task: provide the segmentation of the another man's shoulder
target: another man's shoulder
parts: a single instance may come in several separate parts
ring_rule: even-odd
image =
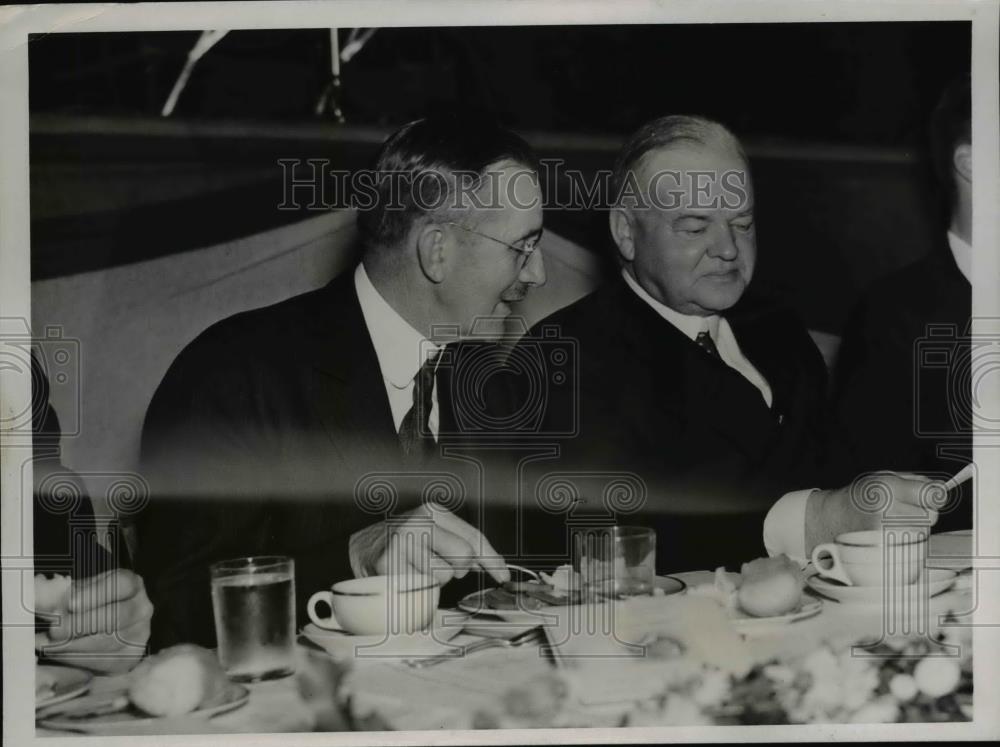
[[[621,312],[622,298],[622,291],[628,289],[622,281],[615,280],[602,286],[595,291],[554,312],[533,325],[527,336],[531,338],[543,338],[556,334],[560,336],[574,336],[597,333],[607,328],[609,316]]]
[[[963,331],[971,314],[971,288],[946,250],[931,253],[874,281],[860,295],[851,311],[845,336],[886,337],[908,344],[908,340],[925,334],[927,325],[931,323],[956,325],[958,334]]]
[[[952,258],[946,254],[947,249],[938,249],[927,254],[917,260],[878,278],[869,285],[862,294],[862,301],[868,305],[895,308],[917,305],[926,306],[941,296],[953,297],[964,289],[969,293],[968,284],[961,275]]]
[[[262,307],[240,312],[213,323],[187,344],[177,358],[177,362],[195,362],[216,361],[220,364],[233,364],[242,359],[265,360],[271,358],[286,358],[305,334],[310,321],[325,313],[334,313],[328,308],[330,299],[338,295],[342,281],[338,278],[326,286]]]
[[[800,315],[785,295],[777,291],[766,289],[750,289],[733,308],[726,312],[726,317],[740,324],[770,329],[775,333],[801,332],[805,334],[807,328]]]

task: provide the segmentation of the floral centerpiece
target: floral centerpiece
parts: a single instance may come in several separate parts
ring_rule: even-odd
[[[744,676],[738,678],[713,665],[695,663],[689,658],[663,662],[665,687],[656,697],[618,707],[613,717],[606,709],[583,715],[573,707],[573,681],[556,673],[510,690],[496,708],[474,714],[471,726],[482,728],[576,727],[605,725],[622,726],[659,726],[970,721],[972,717],[972,674],[971,637],[949,629],[932,640],[925,638],[893,639],[865,647],[850,639],[831,640],[803,656],[756,665]]]

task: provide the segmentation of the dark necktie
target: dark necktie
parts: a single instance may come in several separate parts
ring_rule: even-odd
[[[721,359],[719,352],[715,343],[710,335],[708,331],[702,331],[696,336],[695,343],[711,356]]]
[[[412,405],[403,418],[398,434],[405,461],[416,464],[424,463],[433,455],[436,443],[429,427],[429,417],[432,409],[435,369],[440,351],[427,359],[414,378]]]

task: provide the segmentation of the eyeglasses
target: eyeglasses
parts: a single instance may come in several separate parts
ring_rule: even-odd
[[[493,241],[503,245],[515,252],[521,255],[520,269],[524,268],[538,247],[542,237],[542,232],[540,231],[535,235],[524,240],[524,244],[520,247],[506,242],[494,237],[467,227],[459,223],[452,221],[444,221],[445,224],[457,227],[465,231]]]

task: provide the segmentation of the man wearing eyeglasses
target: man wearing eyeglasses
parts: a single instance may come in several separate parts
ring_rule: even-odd
[[[542,215],[536,156],[521,138],[491,122],[451,116],[412,122],[393,134],[382,147],[373,171],[376,197],[357,217],[363,246],[360,265],[319,290],[224,320],[207,330],[179,355],[158,388],[145,420],[142,449],[154,499],[139,525],[139,561],[156,609],[151,644],[154,649],[178,641],[213,643],[208,566],[219,559],[277,553],[295,558],[299,621],[310,594],[350,576],[417,571],[434,575],[441,583],[479,569],[504,582],[508,569],[483,534],[450,510],[471,499],[456,461],[441,460],[444,437],[459,431],[451,390],[462,375],[459,348],[491,323],[510,314],[510,305],[546,279],[541,251]]]

